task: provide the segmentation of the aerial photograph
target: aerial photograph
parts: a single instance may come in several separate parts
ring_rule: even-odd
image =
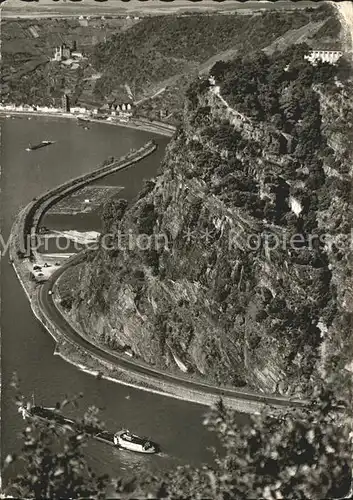
[[[0,248],[0,384],[0,498],[50,499],[177,499],[246,500],[348,499],[353,497],[353,1],[223,0],[0,0]]]

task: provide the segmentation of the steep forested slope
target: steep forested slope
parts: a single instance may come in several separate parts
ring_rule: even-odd
[[[332,32],[338,40],[339,24],[329,6],[326,5],[318,9],[306,9],[295,13],[286,11],[256,13],[252,15],[220,15],[165,16],[146,18],[125,33],[118,33],[95,47],[91,61],[96,70],[102,73],[102,78],[96,83],[95,94],[98,99],[104,100],[118,98],[123,91],[126,83],[132,88],[137,101],[144,96],[150,96],[160,89],[165,88],[164,92],[155,100],[144,102],[138,109],[139,113],[143,112],[149,116],[156,117],[161,109],[175,120],[180,119],[183,92],[198,72],[206,70],[214,64],[213,58],[231,58],[236,54],[243,54],[264,48],[285,35],[289,37],[284,46],[297,43],[296,32],[300,29],[300,40],[310,39],[320,30],[321,36],[312,39],[312,45],[321,47],[321,41],[328,37],[332,44]],[[331,29],[325,30],[325,25]]]

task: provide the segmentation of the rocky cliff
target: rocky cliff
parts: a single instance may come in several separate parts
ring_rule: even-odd
[[[137,356],[159,367],[187,371],[194,376],[219,384],[238,386],[247,385],[263,391],[306,392],[320,372],[323,338],[328,331],[335,338],[333,324],[341,313],[344,300],[336,270],[339,251],[332,242],[337,236],[349,233],[350,193],[349,153],[342,147],[336,152],[328,143],[330,127],[322,121],[323,108],[315,84],[326,94],[334,88],[334,69],[325,66],[314,68],[303,59],[300,47],[269,57],[262,54],[215,66],[211,72],[215,79],[198,78],[187,92],[183,123],[169,145],[158,177],[148,182],[136,201],[129,205],[122,200],[108,203],[103,214],[105,231],[100,250],[85,264],[72,310],[73,315],[93,338],[114,348],[129,345]]]

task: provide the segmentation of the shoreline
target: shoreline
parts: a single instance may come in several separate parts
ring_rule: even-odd
[[[88,117],[84,119],[89,123],[96,123],[117,126],[139,130],[169,137],[172,137],[177,127],[157,121],[152,121],[142,118],[131,119],[126,122],[122,122],[117,120],[111,120]],[[6,118],[6,115],[13,117],[19,116],[30,117],[45,117],[63,119],[77,120],[77,116],[70,113],[48,112],[26,111],[6,110],[0,109],[0,117],[4,115]]]

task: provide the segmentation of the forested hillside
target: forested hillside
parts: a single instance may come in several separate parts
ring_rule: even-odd
[[[127,100],[130,96],[129,87],[137,104],[136,113],[151,118],[160,118],[175,124],[182,120],[182,109],[185,90],[199,73],[206,74],[218,59],[230,60],[238,54],[248,54],[258,49],[283,50],[292,44],[305,41],[313,48],[339,48],[339,38],[340,26],[333,9],[327,4],[316,8],[276,11],[223,14],[202,14],[147,17],[79,20],[75,19],[27,20],[5,20],[2,25],[1,102],[22,104],[55,105],[60,106],[63,93],[69,94],[71,103],[86,106],[90,108]],[[59,63],[52,61],[55,47],[62,43],[75,47],[87,57],[78,64]]]

